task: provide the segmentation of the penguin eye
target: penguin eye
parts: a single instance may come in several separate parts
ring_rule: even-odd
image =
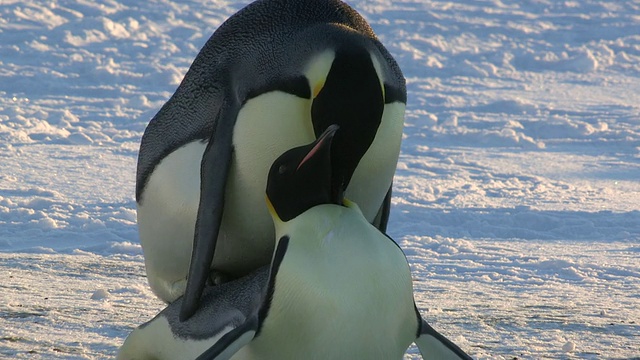
[[[278,172],[281,176],[283,174],[287,171],[287,166],[283,164],[279,166]]]

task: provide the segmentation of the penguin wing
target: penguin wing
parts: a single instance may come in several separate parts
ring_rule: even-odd
[[[386,231],[390,213],[392,190],[393,184],[391,184],[380,208],[374,220],[373,225],[381,231],[381,232],[386,234]]]
[[[214,344],[197,358],[196,360],[228,360],[239,350],[250,342],[254,338],[259,326],[258,316],[253,316],[239,326],[231,330],[225,334]]]
[[[186,288],[183,298],[179,320],[184,321],[191,317],[196,311],[209,274],[216,246],[218,234],[222,220],[226,185],[233,149],[232,139],[235,122],[240,106],[234,102],[232,96],[227,96],[215,119],[214,128],[201,162],[201,182],[200,197],[195,227],[194,240]]]
[[[439,333],[424,320],[420,316],[419,320],[420,324],[419,329],[419,334],[417,338],[414,342],[418,347],[423,359],[430,359],[447,360],[460,359],[471,360],[473,359],[458,346],[441,334]]]
[[[259,312],[266,295],[269,280],[270,266],[264,266],[245,276],[219,285],[206,287],[203,293],[202,304],[193,316],[186,321],[180,321],[179,316],[182,298],[178,299],[169,305],[150,321],[140,326],[129,335],[118,353],[118,360],[157,358],[195,358],[206,351],[207,359],[227,359],[253,338],[257,328]]]

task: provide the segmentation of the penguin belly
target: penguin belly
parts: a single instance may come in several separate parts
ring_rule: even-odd
[[[195,141],[185,145],[165,157],[157,166],[149,178],[145,189],[143,202],[137,202],[137,219],[141,246],[144,254],[147,277],[151,288],[156,295],[166,302],[172,302],[184,293],[193,244],[194,231],[200,194],[200,162],[207,144],[201,141]]]

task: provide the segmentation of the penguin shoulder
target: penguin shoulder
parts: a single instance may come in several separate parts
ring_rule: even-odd
[[[323,204],[312,207],[289,221],[276,223],[276,232],[277,238],[288,236],[292,237],[292,241],[296,242],[300,241],[309,242],[322,239],[342,226],[345,221],[345,215],[351,215],[352,210],[343,206],[332,204]]]
[[[311,252],[322,251],[328,251],[333,252],[335,257],[335,251],[346,253],[353,251],[370,253],[368,255],[374,257],[379,256],[386,257],[392,254],[399,256],[398,261],[407,262],[401,249],[390,237],[381,232],[368,222],[357,204],[345,198],[344,205],[326,204],[314,206],[290,221],[281,223],[276,226],[277,237],[291,236],[291,246],[304,248]]]

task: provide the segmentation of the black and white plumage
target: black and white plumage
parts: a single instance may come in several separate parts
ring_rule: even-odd
[[[196,313],[187,321],[180,321],[180,310],[182,302],[182,297],[177,299],[151,320],[135,329],[126,339],[117,356],[117,360],[167,360],[194,359],[216,342],[226,333],[247,322],[263,301],[268,284],[269,268],[268,264],[241,278],[215,286],[207,286],[203,292],[201,305]]]
[[[134,331],[126,341],[120,356],[121,360],[150,358],[141,348],[155,348],[155,343],[166,345],[177,341],[183,358],[248,360],[270,359],[400,359],[413,341],[425,359],[471,359],[464,351],[436,331],[423,320],[414,303],[410,269],[404,254],[397,244],[368,222],[356,204],[331,193],[331,138],[337,127],[330,128],[313,144],[288,151],[274,162],[269,175],[267,197],[276,230],[277,244],[269,269],[263,268],[247,277],[207,289],[202,306],[190,320],[180,324],[178,317],[179,299],[148,324]],[[210,293],[218,290],[223,298],[211,300]],[[153,353],[156,359],[172,359],[173,352],[167,357]],[[185,346],[182,339],[189,339],[194,346]],[[151,328],[163,329],[163,338],[157,337],[158,331]],[[194,334],[208,332],[206,340]],[[202,320],[209,318],[212,324]]]
[[[345,194],[359,204],[366,219],[382,230],[386,229],[392,180],[400,149],[406,96],[405,81],[397,64],[362,17],[354,10],[339,0],[258,0],[235,14],[218,28],[197,56],[177,90],[151,121],[143,136],[138,159],[136,190],[139,230],[150,287],[162,299],[169,303],[186,292],[182,315],[185,320],[195,311],[202,290],[211,273],[239,277],[269,262],[273,249],[273,225],[262,199],[268,169],[278,155],[291,148],[311,142],[331,124],[337,123],[342,128],[334,143],[337,176],[333,179],[332,192]]]

